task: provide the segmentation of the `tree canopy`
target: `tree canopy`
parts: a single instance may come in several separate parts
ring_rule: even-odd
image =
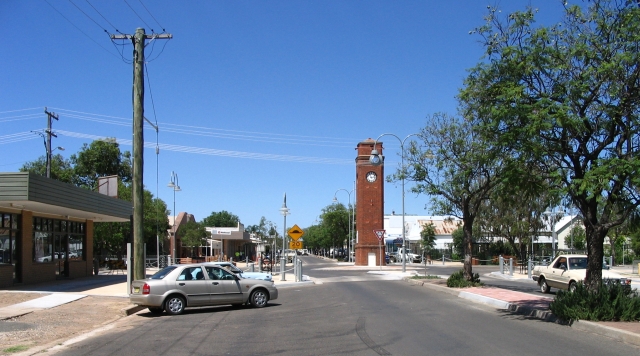
[[[523,166],[537,168],[568,199],[568,203],[578,208],[584,219],[589,260],[585,283],[591,289],[597,289],[601,278],[604,239],[610,229],[623,223],[639,205],[640,162],[637,158],[639,146],[640,70],[640,10],[636,2],[617,0],[593,0],[588,6],[566,5],[563,21],[551,26],[535,26],[535,9],[529,8],[502,17],[497,9],[490,8],[485,25],[476,29],[486,50],[486,60],[471,69],[460,94],[463,116],[477,118],[483,139],[497,150],[514,152]]]
[[[478,215],[483,203],[489,198],[491,191],[499,182],[500,173],[508,157],[493,152],[478,135],[473,120],[439,113],[431,116],[419,135],[420,143],[411,142],[406,160],[408,167],[401,167],[392,178],[397,179],[405,178],[416,183],[411,190],[416,193],[429,195],[432,200],[432,207],[436,214],[456,216],[463,220],[464,242],[464,276],[469,280],[473,278],[471,255],[472,257],[473,230],[474,221]]]
[[[51,155],[51,165],[50,178],[67,183],[73,183],[73,178],[75,174],[71,161],[65,158],[60,154]],[[37,160],[24,163],[22,167],[18,170],[22,172],[31,172],[41,176],[46,176],[46,156],[40,156]]]
[[[205,227],[237,227],[240,221],[238,216],[224,210],[219,212],[212,212],[208,217],[204,218],[201,222]]]

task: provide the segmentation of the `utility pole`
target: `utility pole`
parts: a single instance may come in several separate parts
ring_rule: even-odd
[[[132,194],[134,207],[133,220],[133,275],[134,279],[146,279],[145,272],[144,249],[143,206],[144,197],[143,188],[143,150],[144,140],[143,131],[144,109],[144,64],[145,60],[144,53],[145,41],[148,39],[172,39],[172,34],[146,35],[144,28],[138,28],[134,35],[110,35],[111,39],[130,39],[134,45],[133,60],[134,67],[133,90],[133,169]]]
[[[50,179],[51,173],[51,162],[52,158],[51,141],[51,136],[57,137],[57,135],[52,132],[52,118],[58,121],[58,115],[52,112],[48,112],[46,106],[44,111],[47,116],[47,128],[45,132],[47,136],[45,145],[46,149],[46,177]]]

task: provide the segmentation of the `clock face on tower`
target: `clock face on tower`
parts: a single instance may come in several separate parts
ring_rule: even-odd
[[[377,179],[377,174],[375,172],[371,171],[366,174],[366,178],[369,183],[372,183],[376,181]]]

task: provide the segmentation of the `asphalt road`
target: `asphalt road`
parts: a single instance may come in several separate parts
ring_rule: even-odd
[[[576,331],[568,327],[511,314],[431,289],[412,285],[402,280],[384,280],[384,276],[371,275],[364,272],[334,269],[332,264],[315,259],[306,259],[304,274],[317,278],[321,284],[280,288],[280,297],[264,309],[245,308],[237,310],[227,307],[214,307],[189,310],[180,316],[153,316],[145,311],[127,318],[115,328],[66,347],[58,354],[71,355],[374,355],[531,355],[550,354],[577,355],[630,355],[640,353],[638,348],[595,335]]]

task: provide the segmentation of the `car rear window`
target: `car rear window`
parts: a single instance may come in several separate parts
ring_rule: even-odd
[[[170,266],[168,266],[160,270],[150,277],[152,279],[162,279],[165,277],[176,268],[178,268],[174,265]]]
[[[569,261],[571,269],[586,269],[587,267],[587,258],[586,258],[580,257],[582,258],[569,258]]]

